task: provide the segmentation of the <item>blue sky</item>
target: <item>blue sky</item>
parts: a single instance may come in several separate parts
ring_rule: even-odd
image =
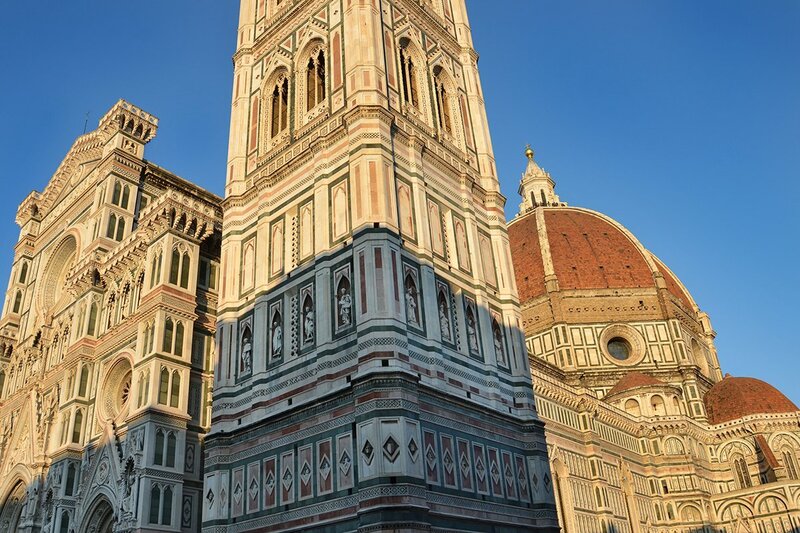
[[[793,336],[799,298],[797,207],[800,199],[800,3],[792,0],[749,1],[689,0],[609,1],[468,0],[495,150],[509,218],[517,212],[517,181],[524,167],[523,146],[531,142],[540,164],[554,176],[562,201],[603,211],[623,223],[674,270],[713,321],[723,371],[769,380],[800,405],[800,389],[796,385],[800,355]],[[125,98],[162,119],[158,136],[147,148],[147,158],[219,194],[223,190],[237,5],[235,0],[143,0],[135,3],[79,0],[67,2],[11,2],[5,6],[0,41],[0,180],[3,190],[0,200],[0,285],[5,283],[18,231],[13,221],[18,203],[33,189],[42,190],[89,116],[89,130],[118,98]]]

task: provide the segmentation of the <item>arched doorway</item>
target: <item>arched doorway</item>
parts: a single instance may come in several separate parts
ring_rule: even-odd
[[[100,496],[92,506],[90,511],[87,515],[88,518],[84,520],[84,527],[82,531],[85,533],[112,533],[115,520],[115,515],[112,507],[107,498]]]
[[[24,507],[26,494],[25,487],[21,480],[14,487],[4,502],[0,511],[0,533],[12,533],[17,531],[23,507]]]

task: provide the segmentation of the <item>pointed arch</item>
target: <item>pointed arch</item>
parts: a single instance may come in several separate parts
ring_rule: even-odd
[[[170,407],[177,408],[179,407],[180,400],[180,396],[181,380],[180,374],[176,369],[172,373],[172,380],[170,396]]]
[[[188,252],[184,252],[182,256],[181,265],[181,269],[180,286],[185,289],[188,289],[189,285],[190,272],[191,262],[190,256]]]
[[[179,280],[180,268],[181,253],[177,247],[174,247],[171,256],[170,272],[169,281],[170,284],[177,285]]]

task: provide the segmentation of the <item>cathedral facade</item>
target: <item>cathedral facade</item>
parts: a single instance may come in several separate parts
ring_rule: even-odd
[[[0,329],[0,532],[59,532],[198,531],[202,480],[202,438],[210,424],[210,394],[221,225],[221,200],[144,159],[145,145],[157,135],[157,118],[121,100],[101,119],[97,129],[78,138],[43,191],[30,193],[16,213],[21,235],[14,249],[14,259]]]
[[[266,1],[243,0],[234,63],[234,87],[225,202],[212,428],[206,442],[203,531],[406,531],[557,531],[557,520],[542,425],[536,415],[509,251],[505,219],[464,0],[347,0]]]
[[[529,148],[528,165],[519,188],[523,199],[518,216],[508,226],[539,417],[545,421],[549,454],[561,527],[565,533],[786,533],[800,531],[800,411],[788,398],[762,380],[723,375],[713,342],[715,334],[708,316],[702,312],[678,278],[619,223],[597,211],[567,206],[555,194],[553,178],[537,165]]]

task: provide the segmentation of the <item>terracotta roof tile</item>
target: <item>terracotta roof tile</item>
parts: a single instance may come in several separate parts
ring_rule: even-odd
[[[623,376],[605,396],[608,397],[622,393],[639,387],[650,386],[663,386],[667,384],[649,375],[639,372],[634,371]]]
[[[509,226],[508,232],[520,302],[523,303],[545,294],[544,269],[535,214],[530,214],[513,221]]]
[[[713,424],[718,424],[741,418],[749,415],[762,414],[788,413],[798,411],[798,407],[779,391],[768,383],[754,378],[740,377],[733,377],[726,375],[724,379],[714,385],[706,394],[704,399],[709,421]]]

